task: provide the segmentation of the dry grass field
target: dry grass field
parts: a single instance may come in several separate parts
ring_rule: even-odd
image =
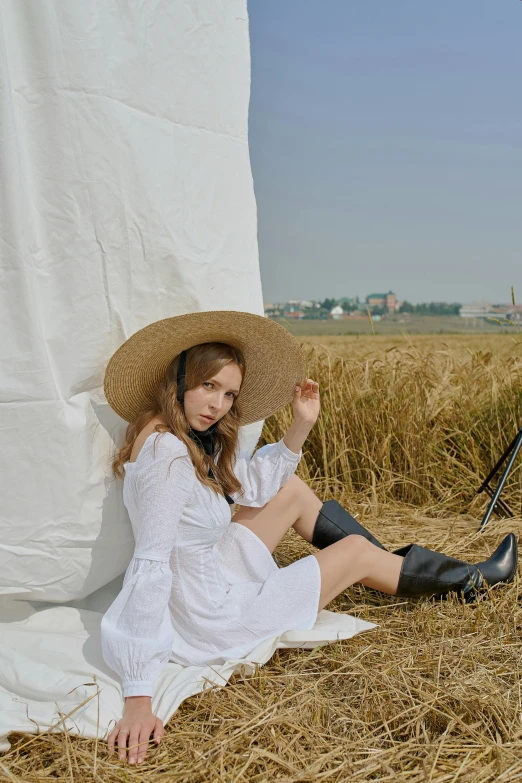
[[[58,735],[35,737],[11,736],[12,749],[0,759],[0,780],[5,781],[171,781],[182,783],[310,782],[505,783],[522,779],[522,617],[519,576],[512,586],[497,586],[474,605],[464,605],[457,599],[407,601],[357,587],[348,590],[328,608],[376,622],[378,629],[316,650],[281,650],[252,676],[235,676],[230,683],[187,700],[169,722],[164,740],[138,769],[108,758],[99,744],[94,772],[94,742]],[[337,497],[386,545],[394,547],[414,541],[475,562],[487,557],[508,530],[522,534],[522,454],[503,495],[518,515],[513,520],[493,518],[482,534],[477,529],[488,499],[474,495],[480,481],[522,424],[522,353],[519,335],[457,335],[340,337],[323,335],[301,338],[308,349],[309,374],[321,384],[322,414],[309,439],[297,473],[323,498]],[[275,552],[280,566],[313,550],[291,531]],[[266,422],[262,437],[269,441],[280,438],[291,420],[288,408]]]
[[[281,318],[275,319],[299,338],[308,339],[309,335],[324,336],[353,336],[366,337],[374,335],[379,336],[406,335],[456,335],[471,336],[508,334],[516,328],[513,324],[502,324],[489,319],[475,318],[463,318],[458,315],[443,316],[395,314],[386,316],[380,320],[370,319],[366,316],[357,318],[331,319],[303,319]]]
[[[376,359],[383,359],[390,354],[409,354],[413,356],[421,356],[431,355],[434,360],[441,359],[467,361],[474,355],[491,353],[493,360],[522,358],[522,334],[514,331],[500,334],[413,334],[408,333],[391,335],[316,335],[297,336],[305,345],[322,347],[332,355],[355,359],[372,361]]]

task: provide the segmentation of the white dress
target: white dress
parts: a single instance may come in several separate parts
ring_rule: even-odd
[[[231,659],[245,657],[260,641],[293,629],[312,629],[317,617],[321,583],[319,564],[312,554],[279,569],[266,545],[246,526],[231,521],[231,507],[224,498],[199,481],[185,444],[170,432],[149,434],[134,462],[125,463],[123,498],[131,520],[136,543],[133,557],[126,571],[121,591],[102,618],[101,627],[102,650],[105,661],[121,677],[124,696],[153,695],[155,680],[169,660],[184,665],[222,664]],[[293,475],[303,452],[294,453],[281,441],[261,447],[253,456],[239,453],[234,470],[245,494],[232,494],[232,499],[241,505],[263,507]]]

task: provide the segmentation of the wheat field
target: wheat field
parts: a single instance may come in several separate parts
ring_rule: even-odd
[[[94,772],[94,742],[55,734],[31,737],[11,735],[12,749],[0,759],[0,781],[131,781],[220,783],[403,781],[407,783],[505,783],[522,779],[522,619],[519,575],[512,585],[495,587],[474,605],[461,604],[457,598],[409,600],[394,598],[357,586],[347,590],[328,607],[378,623],[375,631],[313,650],[281,650],[252,676],[235,676],[230,683],[186,700],[168,724],[161,747],[151,749],[141,767],[131,767],[99,750]],[[513,519],[494,518],[481,534],[477,528],[488,501],[476,488],[522,424],[522,345],[518,335],[377,336],[301,338],[308,354],[308,374],[320,383],[323,411],[304,448],[298,473],[323,500],[335,496],[387,546],[396,547],[413,541],[474,562],[486,558],[509,530],[522,534],[522,454],[503,493],[516,515]],[[291,530],[274,554],[280,566],[314,550]],[[290,406],[265,423],[262,442],[280,439],[292,419]]]

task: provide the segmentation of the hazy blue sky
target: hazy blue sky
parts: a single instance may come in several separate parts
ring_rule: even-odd
[[[250,112],[250,151],[258,209],[261,270],[264,301],[348,296],[390,289],[409,301],[470,301],[479,297],[508,302],[512,283],[522,303],[522,3],[518,0],[254,0],[249,0],[252,76]]]

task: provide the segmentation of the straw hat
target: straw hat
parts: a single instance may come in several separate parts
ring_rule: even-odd
[[[155,387],[164,376],[171,361],[184,350],[201,343],[216,342],[226,343],[241,350],[245,358],[246,368],[240,394],[242,413],[240,425],[252,423],[268,417],[281,407],[291,401],[295,384],[305,384],[305,356],[300,344],[284,327],[265,317],[245,312],[231,311],[205,311],[171,317],[151,323],[134,334],[121,345],[108,362],[104,380],[104,393],[111,407],[126,421],[132,421],[143,407],[152,400]]]

